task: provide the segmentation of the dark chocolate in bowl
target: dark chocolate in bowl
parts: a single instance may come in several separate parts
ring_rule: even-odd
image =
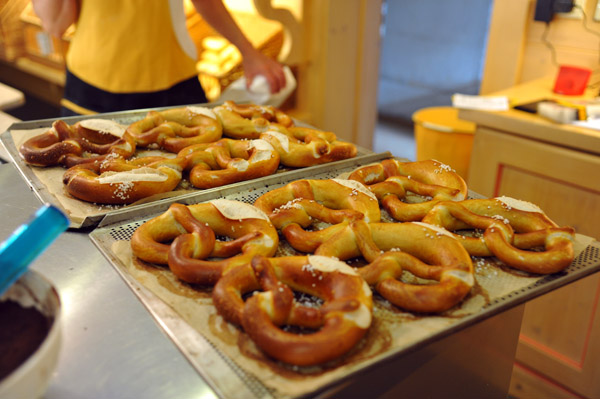
[[[51,324],[51,320],[40,311],[34,307],[24,307],[18,301],[10,300],[0,301],[0,381],[15,370],[31,356],[40,346],[48,334]]]
[[[44,394],[56,365],[60,346],[60,298],[55,288],[43,277],[37,272],[30,270],[8,289],[0,299],[0,397],[18,397],[39,398]]]

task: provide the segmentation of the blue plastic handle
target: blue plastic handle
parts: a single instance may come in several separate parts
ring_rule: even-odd
[[[69,225],[69,220],[59,209],[52,205],[44,204],[33,216],[30,220],[16,229],[9,238],[0,245],[0,295],[18,279],[27,269],[30,263],[34,261],[59,235],[67,229]]]

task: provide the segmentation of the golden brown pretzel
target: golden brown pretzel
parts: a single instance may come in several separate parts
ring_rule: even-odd
[[[339,231],[343,230],[352,223],[352,228],[361,229],[362,224],[380,221],[380,212],[377,200],[363,185],[355,181],[338,179],[320,180],[313,180],[309,179],[295,181],[284,186],[270,191],[264,194],[255,201],[255,206],[267,213],[276,228],[281,230],[290,245],[301,252],[314,253],[318,246],[325,242]],[[307,231],[316,222],[322,222],[333,225],[319,230]]]
[[[127,161],[116,159],[108,159],[102,162],[77,165],[68,169],[63,176],[63,181],[66,191],[74,197],[92,203],[121,205],[128,204],[153,195],[172,191],[181,181],[184,164],[184,160],[156,157],[150,157]]]
[[[306,167],[354,157],[357,153],[357,149],[354,144],[338,140],[335,134],[331,132],[320,131],[316,129],[292,126],[287,128],[279,125],[271,125],[269,129],[259,137],[269,142],[277,151],[280,155],[282,164],[289,167]]]
[[[532,273],[545,274],[555,273],[569,266],[574,258],[573,245],[575,230],[569,227],[559,228],[539,207],[527,202],[507,197],[501,197],[493,199],[476,199],[457,202],[440,202],[425,217],[422,221],[445,227],[449,231],[480,229],[484,230],[483,237],[472,237],[460,236],[460,241],[470,254],[476,256],[495,256],[509,266]],[[544,247],[542,252],[538,247]]]
[[[186,159],[186,170],[189,170],[189,180],[195,187],[203,189],[219,187],[224,185],[270,175],[276,172],[279,165],[279,155],[268,142],[261,140],[244,140],[222,139],[214,143],[202,144],[186,147],[177,155]]]
[[[258,255],[272,256],[276,251],[279,241],[277,233],[266,216],[253,206],[237,201],[220,199],[187,206],[175,203],[164,213],[146,222],[135,231],[131,240],[131,246],[134,254],[142,260],[159,264],[168,264],[172,272],[183,281],[200,284],[214,284],[222,273],[241,265],[249,263],[253,256]],[[229,237],[229,241],[218,240],[217,237]]]
[[[251,263],[263,291],[249,298],[245,303],[242,322],[245,331],[261,350],[276,359],[294,365],[307,366],[325,363],[344,355],[358,343],[370,326],[372,318],[372,295],[370,289],[355,271],[344,263],[330,258],[315,256],[274,258],[256,257]],[[282,330],[282,326],[291,325],[314,328],[313,319],[309,318],[306,323],[294,316],[300,306],[294,299],[293,289],[323,299],[323,304],[317,309],[321,322],[316,332],[309,334],[296,334]]]
[[[130,158],[136,150],[135,140],[126,132],[124,128],[115,122],[109,120],[95,119],[88,119],[76,123],[72,126],[61,120],[54,121],[51,129],[24,142],[19,149],[21,155],[26,163],[37,166],[47,166],[62,165],[69,167],[84,163],[100,162],[107,158]]]
[[[356,170],[350,174],[349,179],[356,180],[366,185],[377,197],[383,206],[394,219],[401,221],[420,221],[430,209],[437,203],[441,201],[459,201],[465,199],[467,192],[467,186],[465,182],[459,175],[446,165],[434,160],[430,160],[414,162],[403,162],[393,159],[388,159],[377,164],[363,167]],[[423,201],[425,202],[411,203],[401,201],[408,197],[407,193],[414,193],[431,199]]]
[[[418,222],[405,223],[369,223],[365,231],[358,232],[349,228],[332,237],[317,249],[316,254],[335,257],[345,260],[362,256],[370,263],[366,266],[358,269],[359,273],[376,291],[393,304],[404,309],[417,312],[434,313],[445,311],[456,305],[469,293],[474,283],[472,260],[469,255],[458,240],[448,232],[438,227]],[[431,281],[424,283],[417,281],[404,280],[403,272],[408,272],[416,277]]]
[[[130,125],[127,130],[135,139],[138,146],[145,147],[156,145],[170,152],[177,153],[187,146],[203,143],[214,142],[222,137],[222,127],[213,111],[209,108],[194,106],[181,107],[162,111],[150,111],[145,118]]]
[[[280,110],[271,106],[265,106],[253,104],[237,104],[232,101],[225,101],[222,105],[215,107],[214,110],[222,124],[223,128],[223,133],[227,136],[236,139],[258,139],[261,133],[267,130],[272,123],[276,123],[285,127],[289,127],[293,125],[292,119]]]

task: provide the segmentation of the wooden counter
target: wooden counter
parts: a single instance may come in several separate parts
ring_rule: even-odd
[[[486,196],[509,196],[537,203],[557,224],[573,226],[578,233],[600,238],[600,139],[600,131],[556,123],[534,114],[512,109],[501,112],[461,110],[459,118],[475,122],[477,126],[470,163],[469,188]],[[596,274],[530,302],[526,305],[511,386],[511,394],[519,398],[539,397],[552,398],[597,397],[600,393],[600,376],[597,365],[600,361],[600,276]],[[508,96],[511,106],[547,98],[575,100],[591,98],[598,93],[598,89],[590,89],[581,97],[558,96],[552,92],[553,79],[542,79],[493,94]]]

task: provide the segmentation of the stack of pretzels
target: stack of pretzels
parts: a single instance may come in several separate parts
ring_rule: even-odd
[[[37,167],[60,166],[69,168],[62,177],[66,192],[77,199],[98,204],[126,205],[153,195],[169,192],[188,181],[195,188],[206,189],[270,175],[282,167],[291,168],[305,167],[355,157],[358,149],[352,144],[338,140],[334,133],[296,126],[289,116],[277,108],[252,104],[241,105],[228,101],[222,105],[212,108],[190,106],[158,111],[151,111],[142,119],[126,126],[104,119],[88,119],[69,125],[61,120],[55,121],[50,129],[24,142],[18,150],[26,163]],[[146,159],[140,155],[141,150],[162,150],[162,156]]]
[[[347,179],[304,179],[294,181],[264,193],[252,205],[223,199],[189,206],[174,204],[164,213],[141,225],[132,236],[131,244],[134,255],[143,261],[165,265],[183,282],[212,286],[213,305],[224,319],[240,327],[267,356],[282,362],[299,366],[323,364],[345,356],[362,338],[372,324],[374,303],[381,297],[400,309],[425,315],[446,312],[458,306],[467,298],[476,282],[472,257],[495,257],[508,266],[529,273],[542,274],[557,273],[573,261],[574,230],[567,227],[559,227],[534,205],[505,197],[479,200],[468,199],[465,181],[446,165],[436,161],[406,162],[389,159],[354,170]],[[314,298],[309,304],[299,300],[299,295]],[[375,299],[372,290],[380,294]]]

